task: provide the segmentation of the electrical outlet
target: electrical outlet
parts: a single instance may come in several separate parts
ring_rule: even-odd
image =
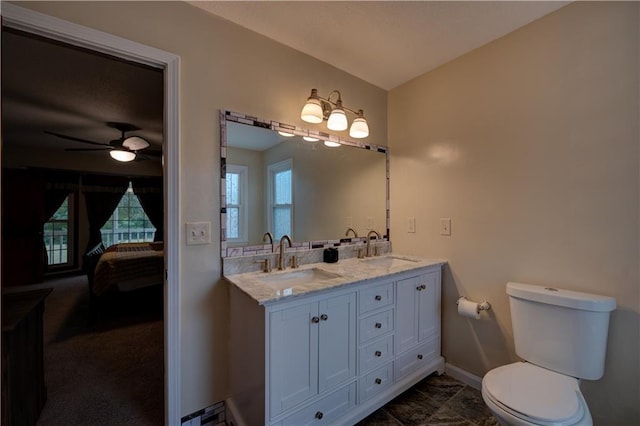
[[[451,236],[451,219],[449,218],[441,218],[440,221],[440,235],[447,236]]]
[[[410,233],[415,233],[416,231],[416,222],[415,217],[409,217],[408,220],[408,225],[407,232]]]
[[[211,240],[211,222],[187,222],[186,225],[186,232],[187,236],[186,243],[188,245],[201,245],[210,244]]]

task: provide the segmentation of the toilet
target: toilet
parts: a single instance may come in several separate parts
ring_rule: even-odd
[[[502,425],[542,425],[546,426],[593,425],[592,418],[579,386],[580,379],[595,380],[603,377],[610,312],[616,308],[615,298],[585,293],[520,283],[509,282],[505,288],[509,298],[516,354],[525,361],[501,366],[488,372],[482,380],[482,396],[487,406]]]

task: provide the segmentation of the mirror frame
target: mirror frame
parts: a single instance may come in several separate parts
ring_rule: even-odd
[[[390,241],[389,236],[390,220],[389,147],[366,143],[357,140],[323,132],[305,129],[292,125],[271,120],[263,119],[245,114],[221,109],[219,115],[220,123],[220,246],[222,258],[254,255],[271,253],[270,248],[264,248],[268,245],[254,245],[227,247],[226,234],[226,172],[227,150],[227,122],[233,122],[262,128],[274,131],[285,131],[298,136],[309,136],[325,141],[336,142],[340,144],[381,153],[385,155],[386,174],[385,178],[386,206],[386,217],[385,232],[382,239]],[[331,239],[295,242],[294,247],[299,250],[320,248],[361,242],[366,241],[366,237],[355,238]]]

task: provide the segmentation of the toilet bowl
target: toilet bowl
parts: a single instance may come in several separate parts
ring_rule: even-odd
[[[485,375],[482,382],[482,396],[487,406],[502,425],[517,426],[533,425],[544,426],[591,426],[593,422],[589,410],[580,390],[578,380],[526,362],[518,362],[496,368]]]
[[[603,376],[610,312],[616,308],[616,300],[610,297],[534,285],[509,282],[506,289],[509,299],[516,354],[524,361],[498,367],[485,374],[482,383],[482,396],[488,408],[502,425],[575,426],[591,426],[593,421],[587,405],[579,387],[579,379],[596,380]]]

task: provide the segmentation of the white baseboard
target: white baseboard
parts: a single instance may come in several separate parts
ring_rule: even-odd
[[[482,378],[472,374],[467,371],[446,362],[445,367],[445,374],[446,374],[480,391],[482,387]]]

